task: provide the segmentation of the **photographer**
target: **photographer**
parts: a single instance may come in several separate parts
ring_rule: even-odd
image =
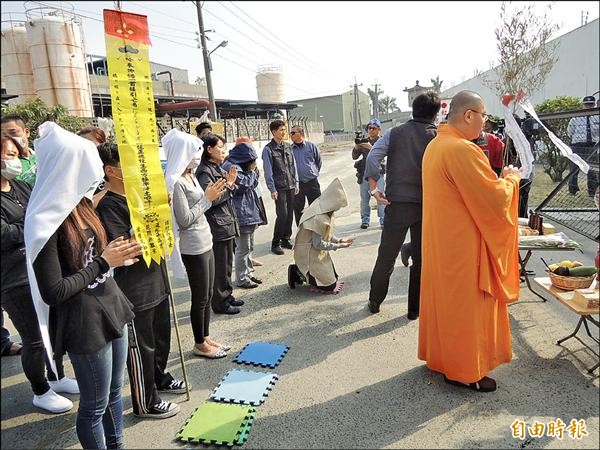
[[[354,165],[357,172],[357,182],[360,186],[360,201],[361,229],[367,229],[370,224],[370,193],[369,184],[364,178],[365,165],[367,157],[373,145],[380,138],[381,128],[381,123],[379,119],[373,118],[367,123],[367,132],[368,136],[365,138],[358,133],[355,142],[355,146],[352,151],[352,159],[357,160]],[[384,220],[384,205],[378,204],[377,208],[380,225],[383,226]],[[385,189],[384,177],[382,176],[377,180],[377,188],[383,193]],[[382,162],[380,172],[381,175],[385,175],[385,166]]]

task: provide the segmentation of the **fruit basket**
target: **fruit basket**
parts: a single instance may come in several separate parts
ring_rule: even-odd
[[[549,270],[549,275],[552,285],[558,288],[565,290],[572,291],[570,290],[589,288],[593,282],[596,276],[595,274],[586,277],[564,276],[558,275],[550,271]]]

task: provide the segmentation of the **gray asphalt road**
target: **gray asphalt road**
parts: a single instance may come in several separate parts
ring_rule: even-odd
[[[350,205],[337,215],[337,234],[356,237],[355,246],[334,253],[336,268],[346,282],[343,293],[337,296],[316,295],[302,288],[291,291],[286,284],[286,267],[292,260],[291,251],[280,257],[269,253],[274,214],[273,201],[266,201],[271,224],[257,230],[255,256],[265,264],[257,270],[265,283],[253,290],[235,292],[246,303],[241,314],[231,317],[215,316],[211,324],[211,336],[234,345],[229,357],[219,360],[198,359],[191,354],[193,340],[189,319],[189,293],[183,282],[174,282],[177,311],[188,376],[193,386],[190,402],[183,396],[169,396],[182,405],[179,415],[162,421],[143,421],[133,417],[128,384],[125,388],[125,435],[128,448],[188,448],[194,445],[177,442],[173,437],[195,409],[204,402],[227,371],[240,366],[231,361],[237,352],[250,341],[267,341],[287,344],[291,349],[274,371],[280,377],[264,404],[257,407],[256,419],[245,448],[599,448],[599,374],[589,375],[585,370],[598,359],[574,338],[557,347],[554,342],[572,331],[578,319],[555,300],[543,303],[523,287],[521,301],[510,307],[514,359],[492,372],[500,387],[495,393],[482,394],[450,386],[416,358],[418,323],[406,320],[408,270],[398,261],[381,314],[371,315],[366,309],[370,275],[375,260],[380,234],[375,213],[369,230],[359,230],[358,191],[348,147],[324,153],[323,188],[337,175],[347,190]],[[2,359],[1,448],[80,448],[75,431],[76,408],[60,416],[42,414],[31,405],[31,393],[16,356]],[[546,424],[559,418],[568,425],[572,419],[584,420],[588,435],[577,441],[566,434],[562,440],[550,436],[513,438],[510,425],[518,419],[530,426],[535,421]],[[576,255],[583,263],[593,263],[595,244],[573,235],[583,244],[584,252]],[[181,377],[181,371],[174,332],[169,370]],[[529,267],[542,275],[543,264],[535,254]],[[571,259],[569,253],[544,253],[549,260]]]

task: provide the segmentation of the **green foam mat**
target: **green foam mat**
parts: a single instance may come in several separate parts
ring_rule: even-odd
[[[175,437],[181,440],[190,442],[233,446],[235,444],[241,445],[247,438],[254,417],[255,409],[251,407],[240,405],[225,404],[210,402],[205,402],[198,407]]]
[[[248,438],[248,436],[250,432],[251,427],[253,426],[254,419],[253,415],[246,420],[246,421],[242,428],[238,437],[235,442],[235,444],[240,445],[244,444]]]

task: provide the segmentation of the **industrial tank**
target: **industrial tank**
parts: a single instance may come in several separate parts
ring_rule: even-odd
[[[263,102],[286,103],[284,83],[284,78],[281,66],[259,66],[256,77],[257,91],[258,102]]]
[[[26,25],[30,46],[31,61],[36,94],[45,102],[50,105],[60,104],[66,107],[71,114],[83,117],[92,117],[93,113],[82,39],[80,26],[74,19],[63,16],[46,15],[42,17],[28,21]]]
[[[1,31],[1,58],[2,76],[5,82],[6,90],[8,94],[14,94],[20,96],[13,102],[20,103],[36,96],[31,61],[29,51],[28,35],[25,26],[14,26]]]

